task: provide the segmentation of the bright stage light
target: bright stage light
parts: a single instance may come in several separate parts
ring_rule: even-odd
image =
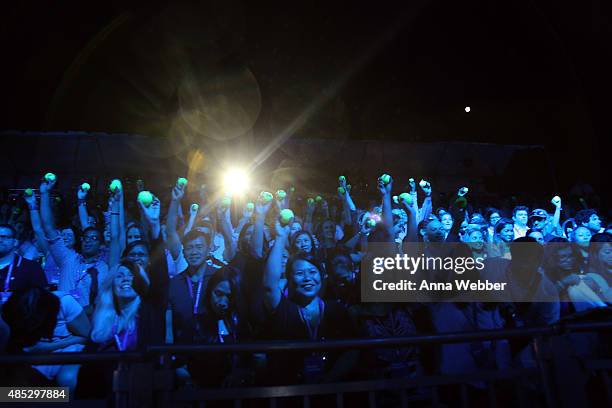
[[[244,170],[238,169],[231,169],[224,174],[223,181],[224,189],[227,194],[232,195],[239,195],[244,193],[249,185],[249,178],[247,174]]]
[[[466,113],[469,113],[471,110],[472,109],[468,106],[466,106],[464,110],[465,110]]]

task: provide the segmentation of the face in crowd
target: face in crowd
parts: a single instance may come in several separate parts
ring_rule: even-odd
[[[588,228],[584,227],[577,227],[573,232],[573,240],[579,247],[584,248],[588,248],[592,235],[590,230]]]
[[[295,295],[303,299],[310,300],[319,295],[320,289],[321,291],[322,278],[320,271],[315,265],[305,260],[299,259],[292,263],[292,269],[289,275],[289,283]]]
[[[335,224],[331,221],[325,221],[322,226],[322,232],[325,239],[335,240],[336,228]]]
[[[544,237],[541,231],[537,230],[534,230],[528,234],[528,236],[535,239],[539,244],[544,245],[545,241],[544,242]]]
[[[453,219],[451,214],[449,213],[443,213],[440,217],[440,221],[444,230],[448,232],[452,229],[453,223]]]
[[[11,229],[4,227],[0,227],[0,257],[3,257],[11,253],[17,248],[18,242]]]
[[[313,244],[313,243],[309,235],[305,233],[301,233],[296,236],[294,245],[295,249],[301,252],[306,254],[310,254],[312,252]]]
[[[466,241],[470,247],[471,248],[476,251],[480,251],[483,249],[484,245],[484,236],[482,232],[482,231],[475,229],[477,230],[472,230],[467,234]]]
[[[499,237],[502,241],[507,243],[511,242],[514,238],[514,228],[513,224],[506,224],[502,229],[499,234]]]
[[[588,223],[584,225],[591,231],[597,233],[601,228],[601,220],[597,214],[592,214],[589,219]]]
[[[136,226],[132,225],[134,226],[129,227],[126,233],[126,242],[128,245],[133,242],[144,239],[143,238],[140,229]]]
[[[489,218],[489,222],[490,226],[495,226],[500,219],[501,219],[501,215],[499,213],[495,212],[492,212]]]
[[[218,319],[222,319],[227,316],[230,309],[232,293],[230,282],[227,279],[222,281],[218,282],[211,292],[210,305],[214,314],[215,314]]]
[[[127,255],[127,259],[135,263],[145,270],[148,266],[150,258],[149,252],[146,246],[143,244],[141,245],[136,245],[129,251]]]
[[[86,257],[90,257],[97,256],[100,250],[102,237],[99,231],[93,229],[89,229],[84,232],[81,238],[81,251],[82,255]]]
[[[518,226],[524,227],[527,225],[528,219],[528,214],[526,210],[518,210],[513,217],[513,219]]]
[[[192,240],[185,243],[183,250],[184,256],[190,268],[199,268],[203,264],[204,264],[208,256],[209,246],[206,240],[203,236],[199,236]]]
[[[133,287],[134,281],[134,276],[131,270],[124,266],[120,266],[118,269],[116,274],[113,279],[113,292],[116,298],[120,300],[129,301],[134,299],[138,296],[136,292]]]
[[[441,223],[436,218],[428,223],[424,229],[424,241],[429,242],[443,242],[445,238],[444,230]]]
[[[76,242],[76,238],[74,232],[71,228],[67,228],[60,230],[60,234],[66,247],[70,249],[74,248]]]

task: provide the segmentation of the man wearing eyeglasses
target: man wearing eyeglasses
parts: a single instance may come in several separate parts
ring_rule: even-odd
[[[3,303],[9,298],[10,292],[31,287],[45,287],[47,284],[47,279],[41,267],[37,262],[31,261],[22,257],[16,253],[18,242],[15,229],[11,225],[5,224],[0,224],[0,280],[2,296],[1,301]]]
[[[70,293],[87,312],[91,312],[97,295],[97,291],[104,275],[109,271],[107,265],[101,258],[102,233],[94,227],[87,227],[82,231],[80,253],[73,249],[67,247],[60,233],[56,228],[50,202],[50,191],[56,182],[43,181],[40,187],[41,198],[40,203],[41,220],[44,232],[49,243],[49,251],[60,270],[60,276],[57,290]]]

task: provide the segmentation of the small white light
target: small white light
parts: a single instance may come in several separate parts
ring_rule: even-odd
[[[464,110],[465,110],[466,113],[469,113],[471,110],[472,109],[468,106],[466,106]]]

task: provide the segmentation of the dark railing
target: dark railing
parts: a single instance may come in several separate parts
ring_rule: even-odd
[[[503,380],[515,380],[515,393],[520,406],[531,406],[523,394],[519,382],[529,378],[538,383],[546,406],[553,407],[559,404],[549,362],[551,356],[546,354],[545,339],[569,333],[612,331],[612,322],[592,322],[588,323],[565,323],[542,327],[448,333],[407,337],[293,342],[264,342],[233,344],[195,345],[161,345],[149,346],[145,350],[132,352],[68,353],[29,355],[0,355],[0,366],[19,363],[36,364],[81,364],[104,361],[115,361],[120,363],[114,375],[113,395],[116,407],[138,406],[127,379],[133,363],[155,363],[162,368],[157,369],[150,387],[143,387],[151,393],[147,400],[154,401],[156,406],[176,406],[191,401],[234,400],[234,406],[241,406],[242,400],[257,399],[267,399],[271,407],[275,407],[278,398],[301,397],[304,407],[311,407],[311,397],[325,395],[335,395],[335,404],[339,407],[345,406],[345,393],[365,393],[368,407],[377,407],[376,392],[395,391],[399,398],[398,406],[407,406],[410,400],[418,399],[430,401],[431,406],[437,406],[440,398],[438,386],[455,385],[460,386],[461,406],[470,406],[467,394],[467,385],[472,382],[483,382],[487,384],[488,401],[490,406],[498,406],[498,400],[493,383]],[[534,339],[531,343],[537,363],[537,367],[492,371],[483,371],[457,375],[422,376],[414,378],[382,380],[356,381],[343,383],[213,389],[174,389],[173,372],[169,364],[171,355],[210,353],[215,352],[279,352],[363,349],[402,347],[411,345],[446,344],[517,338]],[[585,367],[600,378],[603,386],[601,398],[608,406],[612,406],[612,389],[608,372],[612,369],[612,359],[593,359],[583,362]],[[409,389],[416,389],[427,392],[408,394]],[[97,403],[103,405],[104,401],[87,401],[88,406]]]

